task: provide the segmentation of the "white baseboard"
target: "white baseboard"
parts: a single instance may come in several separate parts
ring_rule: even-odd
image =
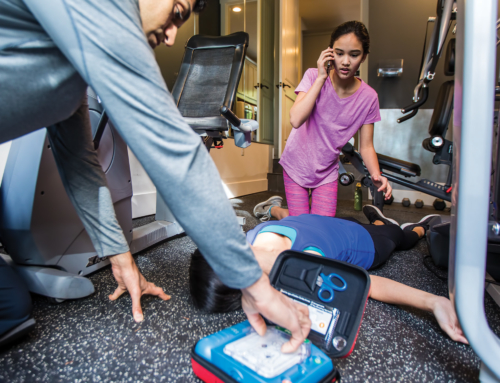
[[[258,180],[243,181],[231,183],[223,183],[224,189],[228,198],[233,198],[241,196],[260,192],[268,190],[268,179],[260,179]]]
[[[152,215],[156,213],[156,191],[149,192],[138,194],[134,194],[132,197],[132,217],[133,219],[145,216]]]

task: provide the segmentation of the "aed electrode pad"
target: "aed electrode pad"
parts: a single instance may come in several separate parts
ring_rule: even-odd
[[[261,376],[267,378],[272,378],[277,376],[297,364],[301,363],[311,355],[311,342],[307,340],[293,353],[285,354],[281,352],[282,345],[289,341],[290,335],[274,327],[268,327],[265,335],[261,337],[257,332],[252,331],[246,336],[226,345],[223,350],[224,353],[254,371]]]
[[[338,309],[319,304],[313,301],[306,299],[305,298],[281,289],[281,292],[296,302],[307,306],[309,310],[309,317],[311,321],[311,329],[322,335],[330,334],[334,332],[339,319],[340,313]]]

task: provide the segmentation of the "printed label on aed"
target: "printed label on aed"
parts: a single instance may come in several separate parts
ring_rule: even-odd
[[[309,317],[311,321],[311,329],[321,334],[321,335],[325,335],[327,331],[332,320],[333,312],[332,314],[332,309],[325,307],[301,297],[294,294],[281,289],[281,292],[301,304],[308,306],[309,312]],[[337,312],[339,310],[333,309]]]

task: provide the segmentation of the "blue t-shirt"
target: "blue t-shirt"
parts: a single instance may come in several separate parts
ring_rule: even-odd
[[[301,251],[314,249],[328,258],[344,261],[368,270],[373,263],[375,251],[373,242],[369,233],[360,224],[341,219],[310,214],[304,214],[299,216],[290,216],[279,221],[271,221],[260,224],[246,233],[248,242],[252,244],[259,233],[264,232],[271,232],[287,236],[292,242],[292,250]]]

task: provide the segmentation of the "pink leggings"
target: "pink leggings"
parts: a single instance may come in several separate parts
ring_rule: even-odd
[[[336,181],[331,183],[325,184],[316,188],[311,189],[312,198],[311,209],[309,207],[309,189],[299,185],[292,180],[285,171],[283,171],[286,196],[290,216],[297,216],[303,214],[316,214],[318,215],[334,217],[336,213],[337,201],[337,191],[338,185]]]

